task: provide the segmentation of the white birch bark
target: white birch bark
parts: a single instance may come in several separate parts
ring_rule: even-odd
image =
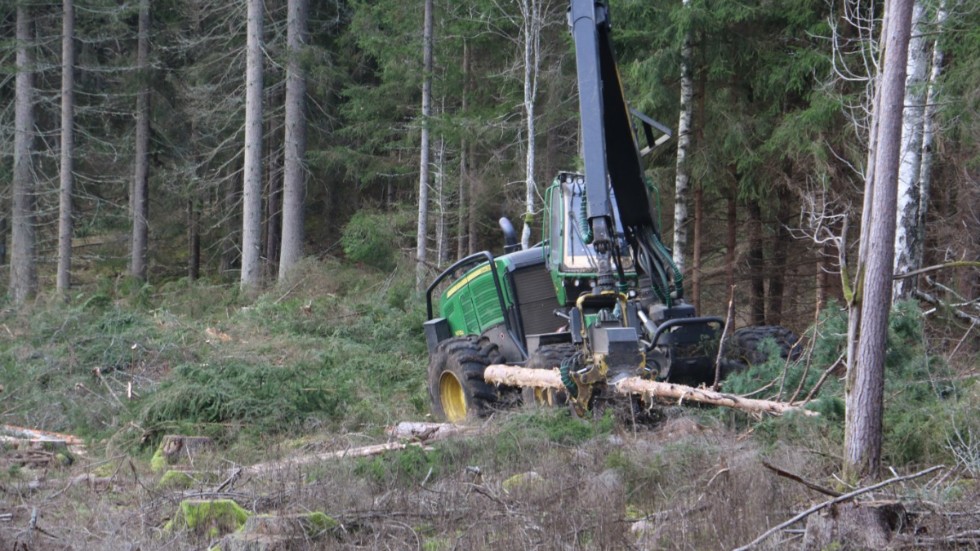
[[[34,28],[33,15],[25,3],[19,3],[16,10],[16,42],[15,116],[12,194],[11,250],[9,288],[11,299],[19,306],[35,295],[37,287],[35,209],[35,186],[32,167],[32,152],[34,137],[34,96],[33,75],[34,71],[33,34]]]
[[[919,227],[919,210],[921,203],[921,187],[920,174],[926,90],[926,78],[930,57],[928,50],[928,41],[925,35],[926,12],[923,0],[914,0],[911,37],[908,49],[907,67],[899,174],[896,231],[894,244],[895,250],[894,273],[901,274],[919,268],[914,263],[916,256],[915,251],[921,247],[921,240],[924,235],[924,228]],[[895,279],[893,299],[898,300],[907,297],[915,284],[915,278]]]
[[[931,187],[931,169],[933,157],[933,145],[935,133],[935,114],[939,91],[938,83],[942,70],[944,54],[940,37],[945,26],[947,15],[947,0],[940,0],[935,22],[935,29],[936,39],[933,45],[930,76],[924,114],[922,148],[919,177],[920,185],[919,203],[917,227],[924,232],[926,225]],[[923,266],[924,258],[924,235],[918,241],[918,246],[913,252],[913,264],[919,267]]]
[[[59,198],[58,261],[56,280],[56,289],[63,298],[67,298],[67,292],[70,287],[70,280],[72,256],[73,214],[72,202],[74,154],[74,29],[75,17],[73,0],[63,0],[61,113],[60,192]]]
[[[536,154],[536,138],[535,109],[540,61],[540,39],[542,24],[542,2],[538,0],[522,0],[520,6],[523,19],[524,49],[524,104],[527,140],[525,167],[525,212],[521,240],[522,249],[530,249],[531,227],[533,223],[537,190],[535,176]]]
[[[692,59],[693,55],[692,36],[689,29],[685,36],[681,52],[680,103],[680,111],[677,132],[677,149],[674,208],[673,259],[679,270],[683,271],[685,263],[685,254],[688,247],[688,201],[690,193],[690,180],[689,157],[691,145],[692,123],[694,104],[693,100],[694,90]],[[683,0],[684,9],[690,9],[690,0]]]
[[[287,18],[287,35],[288,55],[285,105],[284,166],[281,246],[278,278],[281,283],[303,256],[304,224],[304,206],[306,195],[306,173],[303,161],[306,147],[306,118],[305,113],[306,77],[301,61],[301,55],[307,41],[308,0],[289,0]]]
[[[419,180],[416,261],[416,289],[421,292],[425,287],[426,274],[427,244],[428,195],[430,152],[430,131],[429,127],[431,112],[433,53],[433,0],[425,0],[424,9],[423,50],[423,65],[424,75],[422,95],[422,121],[420,145],[420,175]]]
[[[263,75],[262,43],[263,23],[263,0],[248,0],[247,9],[246,94],[245,133],[243,179],[243,213],[241,286],[243,290],[253,291],[257,289],[261,281],[261,267],[260,263],[262,208],[262,141],[263,127],[262,123]]]
[[[445,141],[444,137],[440,137],[437,147],[436,160],[436,172],[435,177],[437,198],[438,220],[436,229],[437,259],[437,264],[440,268],[448,263],[448,234],[447,201],[445,183]]]

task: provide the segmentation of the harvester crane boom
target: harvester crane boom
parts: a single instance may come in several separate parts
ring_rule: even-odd
[[[568,18],[575,46],[586,192],[587,221],[597,257],[598,280],[597,290],[607,290],[616,278],[612,270],[611,256],[626,252],[617,250],[613,219],[617,217],[626,233],[626,239],[633,251],[644,274],[650,276],[652,284],[663,302],[669,304],[683,295],[682,280],[661,240],[651,212],[649,194],[641,162],[641,156],[617,67],[611,39],[609,13],[606,1],[586,0],[571,0]],[[648,127],[651,121],[645,117],[638,117],[639,121]],[[616,198],[615,203],[609,198],[610,187]]]

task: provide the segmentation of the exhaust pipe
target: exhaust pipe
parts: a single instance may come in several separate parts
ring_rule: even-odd
[[[520,246],[518,242],[517,234],[510,220],[506,217],[501,217],[498,222],[498,223],[504,234],[504,252],[508,253],[520,250]]]

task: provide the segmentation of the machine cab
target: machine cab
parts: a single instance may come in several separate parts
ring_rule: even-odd
[[[545,216],[545,235],[544,252],[547,265],[551,271],[560,303],[572,305],[579,294],[590,291],[597,275],[596,254],[593,245],[587,242],[586,236],[589,229],[585,217],[585,180],[582,174],[561,172],[547,191],[546,200],[548,205]],[[617,261],[622,262],[622,269],[630,280],[636,277],[632,253],[626,244],[624,230],[616,219],[616,238],[623,256],[613,260],[613,269],[618,270]]]

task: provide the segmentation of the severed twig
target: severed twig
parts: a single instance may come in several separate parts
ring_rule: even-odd
[[[743,546],[734,549],[733,551],[744,551],[753,547],[766,539],[775,533],[825,508],[894,483],[914,479],[944,468],[944,465],[938,465],[910,475],[894,477],[870,486],[864,487],[823,502],[812,507],[800,513],[788,520],[766,531],[754,540]]]
[[[778,475],[800,483],[811,489],[832,497],[839,497],[841,493],[824,487],[811,482],[804,479],[798,475],[784,470],[765,461],[761,461],[762,465],[776,473]]]
[[[723,328],[722,334],[719,340],[719,347],[715,367],[715,375],[712,387],[715,391],[719,390],[719,387],[721,375],[721,362],[724,349],[725,340],[729,326],[732,322],[735,291],[736,286],[732,284],[731,288],[725,324]]]
[[[802,405],[807,404],[819,390],[830,375],[841,363],[844,360],[846,353],[842,353],[834,363],[830,367],[826,369],[817,382],[804,399]]]

